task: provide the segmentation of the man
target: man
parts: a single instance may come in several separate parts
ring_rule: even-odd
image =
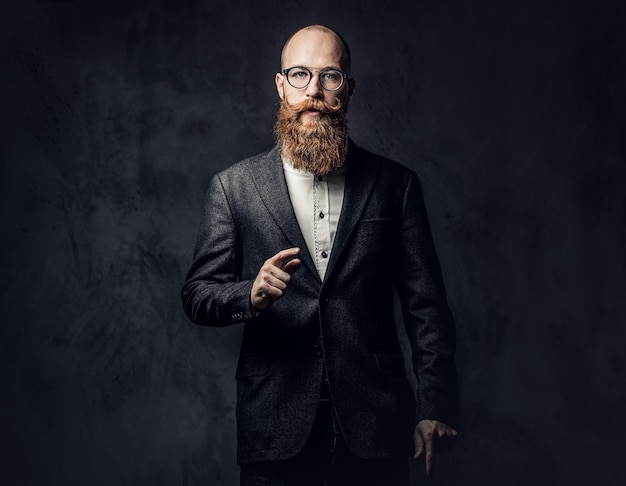
[[[330,28],[316,24],[299,30],[286,41],[275,83],[282,102],[275,128],[278,145],[268,152],[242,161],[212,178],[193,260],[183,291],[184,308],[193,322],[213,327],[245,323],[237,372],[238,461],[241,465],[241,484],[338,484],[408,484],[408,455],[411,447],[415,458],[425,454],[427,474],[432,469],[434,449],[455,436],[457,397],[454,355],[454,331],[417,175],[393,161],[371,154],[348,140],[346,111],[356,84],[350,76],[350,51],[344,40]],[[418,383],[417,402],[408,384],[394,317],[394,286],[399,295]]]

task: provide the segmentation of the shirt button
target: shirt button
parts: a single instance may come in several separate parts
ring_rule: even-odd
[[[328,253],[326,251],[322,251],[321,254],[322,258],[326,258],[328,257]]]
[[[319,218],[322,219],[324,219],[325,215],[323,212],[320,212],[319,214]]]
[[[321,175],[317,177],[317,180],[320,182],[324,181],[323,180],[323,175],[322,177]]]

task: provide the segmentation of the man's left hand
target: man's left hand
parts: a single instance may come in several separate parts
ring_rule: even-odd
[[[439,448],[440,446],[450,442],[458,435],[457,431],[453,428],[443,423],[436,420],[421,420],[417,425],[414,432],[414,436],[415,452],[414,459],[418,459],[423,454],[425,454],[426,470],[427,477],[430,475],[434,459],[435,447]]]

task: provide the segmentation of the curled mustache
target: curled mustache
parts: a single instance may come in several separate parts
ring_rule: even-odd
[[[306,111],[313,110],[328,114],[334,114],[342,111],[343,107],[343,103],[339,99],[335,99],[336,103],[333,105],[319,99],[306,99],[299,103],[293,104],[288,104],[285,100],[283,103],[286,109],[295,114],[298,114]]]

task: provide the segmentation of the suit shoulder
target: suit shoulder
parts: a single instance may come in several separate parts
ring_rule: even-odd
[[[266,164],[268,160],[279,157],[279,151],[277,146],[276,146],[261,153],[241,160],[224,169],[216,174],[216,177],[223,179],[239,178],[246,174],[249,174],[261,165]]]
[[[353,156],[357,164],[361,165],[366,164],[376,166],[382,174],[395,178],[404,179],[417,176],[416,172],[399,162],[390,158],[377,154],[355,144],[351,144],[351,156]]]

